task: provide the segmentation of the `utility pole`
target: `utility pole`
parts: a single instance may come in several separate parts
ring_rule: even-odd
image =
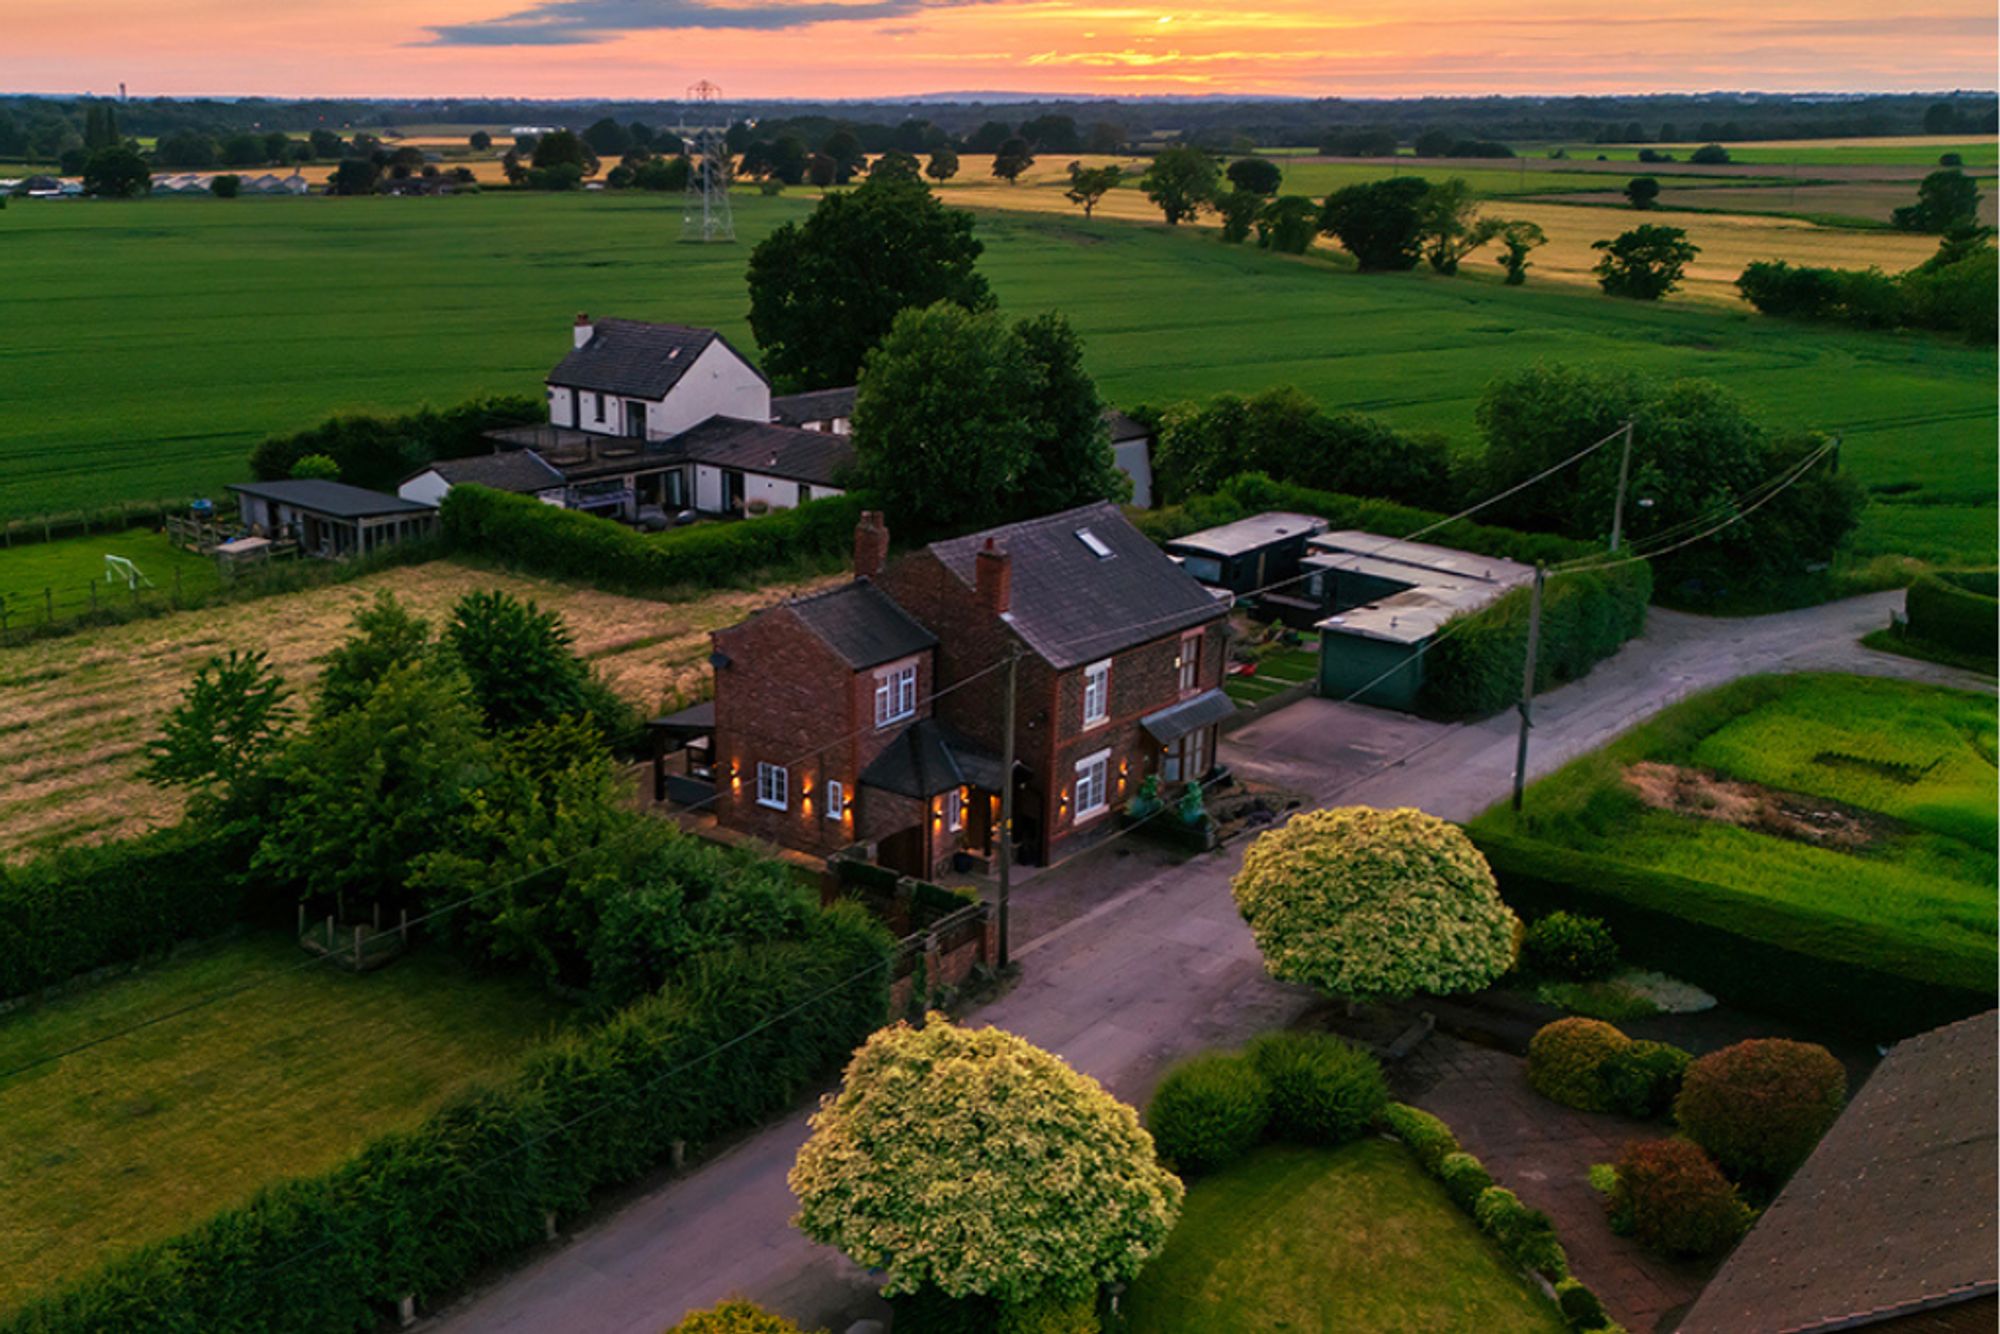
[[[1008,657],[1002,708],[1002,778],[998,857],[998,968],[1004,970],[1009,964],[1009,904],[1013,840],[1016,690],[1019,650],[1015,649]]]
[[[1512,799],[1512,809],[1517,813],[1522,809],[1533,697],[1546,568],[1538,563],[1534,577],[1531,596],[1531,607],[1522,692],[1518,708],[1520,718]]]
[[[1623,508],[1627,490],[1634,435],[1634,421],[1628,418],[1623,427],[1624,440],[1618,477],[1609,551],[1615,554],[1621,546],[1623,521]]]

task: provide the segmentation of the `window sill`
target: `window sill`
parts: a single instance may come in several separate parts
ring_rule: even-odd
[[[769,801],[761,798],[756,799],[756,805],[763,808],[779,811],[789,811],[788,804]]]
[[[1107,714],[1095,719],[1085,719],[1078,734],[1088,733],[1108,724],[1111,718]]]
[[[1097,819],[1107,814],[1110,808],[1108,803],[1085,810],[1079,810],[1072,819],[1072,827],[1080,827]]]

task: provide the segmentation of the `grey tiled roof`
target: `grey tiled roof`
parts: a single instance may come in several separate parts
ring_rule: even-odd
[[[359,518],[400,513],[434,513],[433,506],[331,480],[317,479],[283,479],[274,481],[229,484],[229,490],[338,518]]]
[[[557,487],[563,483],[562,475],[533,452],[525,450],[511,450],[492,454],[437,461],[411,475],[418,476],[425,472],[435,472],[450,484],[472,483],[510,492],[526,493]]]
[[[594,321],[591,336],[582,347],[574,348],[550,373],[547,380],[553,384],[653,400],[663,399],[712,342],[728,342],[713,330],[685,326],[608,318]]]
[[[926,717],[910,725],[867,765],[859,776],[863,785],[918,799],[926,799],[968,784],[989,791],[999,790],[1000,760],[977,748],[940,721]]]
[[[976,587],[976,553],[989,537],[1008,553],[1012,570],[1009,622],[1031,649],[1057,669],[1070,668],[1226,615],[1228,609],[1140,532],[1110,502],[1099,503],[930,545],[929,550],[970,589]],[[1079,534],[1088,531],[1109,553],[1101,558]]]
[[[1107,407],[1102,415],[1109,432],[1109,438],[1114,443],[1145,438],[1152,434],[1146,426],[1117,409]]]
[[[716,415],[676,437],[669,443],[689,460],[823,486],[836,485],[841,473],[855,460],[851,437]]]
[[[2000,1195],[1995,1089],[2000,1026],[1990,1012],[1899,1042],[1705,1290],[1679,1327],[1680,1334],[1776,1334],[1872,1323],[1911,1311],[1989,1296],[2000,1286],[2000,1261],[1996,1261],[1996,1195]]]
[[[771,408],[774,421],[788,425],[797,425],[812,421],[829,421],[839,418],[852,418],[857,388],[849,386],[772,397]]]
[[[831,590],[787,604],[795,615],[851,667],[860,670],[904,658],[936,645],[936,636],[908,616],[893,600],[864,578]]]

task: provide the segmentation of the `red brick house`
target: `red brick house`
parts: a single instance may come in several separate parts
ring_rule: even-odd
[[[861,843],[883,864],[915,875],[934,875],[961,853],[991,859],[1000,806],[1005,663],[1017,655],[1014,783],[1016,855],[1027,864],[1057,860],[1115,826],[1114,813],[1148,775],[1158,773],[1169,791],[1213,769],[1217,726],[1234,708],[1221,690],[1227,605],[1180,569],[1106,502],[926,546],[887,563],[888,535],[878,514],[865,514],[856,532],[856,576],[842,587],[773,607],[714,635],[717,810],[722,824],[821,856]]]

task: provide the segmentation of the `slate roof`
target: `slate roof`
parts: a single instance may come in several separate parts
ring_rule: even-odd
[[[797,426],[809,421],[830,421],[837,418],[852,418],[857,388],[850,386],[772,397],[771,402],[772,419],[781,424]]]
[[[1113,444],[1147,438],[1151,433],[1146,426],[1117,409],[1107,407],[1102,415],[1108,428],[1110,440]]]
[[[2000,1286],[2000,1261],[1996,1261],[1996,1197],[2000,1197],[2000,1126],[1994,1105],[2000,1026],[1992,1011],[1903,1041],[1892,1049],[1810,1157],[1715,1276],[1679,1327],[1679,1334],[1788,1334],[1872,1324],[1973,1299],[1987,1302]]]
[[[433,514],[435,509],[429,505],[331,480],[317,479],[282,479],[273,481],[229,484],[229,490],[337,518],[361,518],[400,513]]]
[[[823,486],[836,486],[840,473],[854,461],[854,447],[849,436],[715,415],[672,439],[671,446],[689,460]]]
[[[513,450],[449,460],[439,460],[412,474],[411,478],[433,471],[450,484],[471,483],[511,492],[528,493],[560,486],[564,480],[562,474],[536,454],[526,450]]]
[[[998,791],[1002,768],[999,760],[969,742],[945,724],[933,718],[921,718],[896,737],[859,774],[861,784],[923,801],[961,786],[973,786],[989,791]]]
[[[674,388],[697,359],[713,343],[729,344],[717,331],[686,326],[607,318],[593,321],[591,337],[580,347],[573,348],[546,378],[553,384],[657,401]]]
[[[1227,608],[1125,519],[1111,502],[1099,503],[930,545],[928,550],[968,588],[976,588],[976,553],[989,537],[1009,554],[1012,573],[1008,622],[1029,648],[1061,671],[1226,615]],[[1088,531],[1106,550],[1102,557],[1079,536]]]
[[[937,637],[914,620],[869,580],[860,579],[835,589],[788,603],[790,610],[853,669],[860,670],[904,658],[937,645]]]

